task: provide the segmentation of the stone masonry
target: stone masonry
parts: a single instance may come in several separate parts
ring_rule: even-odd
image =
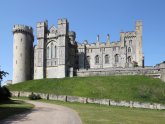
[[[13,83],[21,82],[32,79],[57,78],[72,77],[82,70],[98,70],[106,70],[106,68],[111,68],[115,69],[120,68],[132,68],[136,66],[140,67],[144,67],[144,58],[142,50],[142,21],[136,21],[135,27],[135,31],[127,32],[120,32],[120,41],[114,42],[110,42],[110,35],[108,34],[105,43],[101,42],[98,34],[96,41],[90,44],[86,40],[81,44],[76,41],[76,33],[69,30],[69,23],[67,19],[58,19],[57,23],[57,27],[53,25],[49,29],[48,25],[48,21],[40,22],[37,23],[36,32],[37,30],[37,43],[33,48],[33,43],[34,39],[32,27],[21,25],[15,25],[13,29],[14,41],[13,73]]]

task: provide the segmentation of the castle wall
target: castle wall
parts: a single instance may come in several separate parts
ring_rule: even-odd
[[[140,68],[114,68],[98,69],[87,69],[89,70],[83,69],[79,70],[75,73],[77,73],[77,76],[81,77],[92,76],[110,76],[125,75],[142,75],[149,76],[155,78],[161,78],[162,73],[160,68],[153,68],[155,67],[148,68],[144,68],[138,67]]]
[[[97,41],[89,45],[87,41],[85,41],[81,44],[78,44],[79,65],[79,69],[86,68],[100,68],[119,67],[124,67],[122,68],[129,67],[133,67],[133,66],[136,62],[138,66],[142,67],[143,66],[143,62],[142,43],[142,23],[141,21],[137,21],[135,27],[135,31],[127,32],[121,32],[120,35],[120,41],[114,42],[110,42],[110,37],[111,36],[107,35],[107,39],[105,43],[100,42],[99,40],[99,36],[97,37]],[[96,58],[97,56],[99,57],[98,60],[100,62],[96,62]],[[108,58],[108,63],[106,60],[107,56]],[[117,61],[116,59],[117,56]]]
[[[67,19],[58,19],[58,24],[56,28],[54,25],[48,28],[48,22],[46,21],[37,23],[37,44],[34,48],[34,54],[32,46],[33,42],[33,38],[32,29],[26,26],[15,26],[13,30],[14,34],[14,48],[13,77],[14,82],[18,82],[27,80],[32,79],[33,72],[31,71],[34,69],[34,75],[34,79],[53,78],[63,78],[67,76],[73,76],[73,69],[75,74],[80,75],[93,75],[98,74],[98,69],[101,73],[98,75],[111,75],[111,73],[116,71],[107,71],[107,69],[112,68],[124,68],[133,67],[134,63],[136,63],[141,67],[143,63],[142,42],[142,22],[137,20],[135,27],[135,31],[127,32],[120,32],[120,41],[110,42],[110,37],[108,34],[107,37],[106,42],[102,42],[99,40],[99,36],[97,36],[97,40],[93,43],[89,45],[87,41],[85,41],[81,44],[77,44],[75,39],[77,34],[73,31],[69,31],[69,24]],[[77,69],[89,69],[90,71],[74,71]],[[33,53],[34,55],[34,68],[32,68],[33,59]],[[93,69],[94,71],[90,70]]]

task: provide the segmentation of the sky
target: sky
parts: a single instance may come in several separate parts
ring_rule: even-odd
[[[153,66],[165,60],[165,0],[1,0],[0,3],[0,69],[6,71],[10,74],[2,81],[12,80],[13,62],[13,40],[12,27],[16,24],[21,24],[25,25],[32,26],[34,30],[35,40],[34,44],[36,44],[36,23],[41,21],[48,20],[49,28],[53,25],[57,26],[57,19],[62,18],[67,18],[69,22],[70,26],[70,30],[75,31],[77,36],[76,35],[76,40],[80,43],[87,39],[90,44],[96,41],[96,37],[99,33],[100,37],[100,41],[103,42],[106,40],[106,35],[110,34],[111,41],[120,41],[120,31],[134,31],[135,27],[135,20],[143,20],[143,51],[145,58],[145,66]]]

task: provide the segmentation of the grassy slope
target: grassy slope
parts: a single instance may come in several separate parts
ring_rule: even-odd
[[[72,78],[56,79],[50,79],[36,80],[28,81],[26,82],[13,85],[10,86],[9,89],[15,91],[30,91],[34,92],[51,93],[65,95],[79,96],[95,98],[108,98],[118,100],[128,100],[139,101],[156,102],[160,102],[165,103],[165,83],[160,80],[142,76],[109,76],[105,77],[76,77]]]
[[[14,100],[9,100],[11,101],[1,102],[0,105],[0,120],[4,119],[10,116],[24,112],[32,109],[33,107],[33,105],[26,103],[22,101]]]
[[[57,104],[69,107],[77,111],[80,116],[83,123],[84,124],[164,124],[165,120],[165,111],[161,111],[144,109],[140,109],[121,107],[104,106],[100,106],[95,104],[87,104],[71,103],[55,101],[45,100],[40,100],[42,101],[50,103]]]

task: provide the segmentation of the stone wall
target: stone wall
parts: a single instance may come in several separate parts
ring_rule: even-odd
[[[116,75],[114,76],[119,75],[143,75],[155,78],[159,78],[163,80],[165,83],[165,67],[146,67],[144,68],[138,67],[136,68],[110,68],[102,69],[104,68],[90,69],[81,69],[76,71],[77,75],[77,76],[81,77],[92,76],[109,76]]]
[[[55,100],[67,102],[75,102],[87,104],[89,103],[93,104],[97,104],[111,106],[121,106],[133,108],[141,108],[150,109],[165,110],[165,105],[160,104],[156,103],[144,103],[132,101],[117,101],[109,99],[101,99],[89,98],[74,96],[59,95],[51,94],[38,93],[34,93],[34,94],[38,94],[40,95],[42,99],[53,100]],[[28,97],[29,95],[33,93],[34,92],[28,92],[16,91],[12,91],[12,96],[17,97]]]

